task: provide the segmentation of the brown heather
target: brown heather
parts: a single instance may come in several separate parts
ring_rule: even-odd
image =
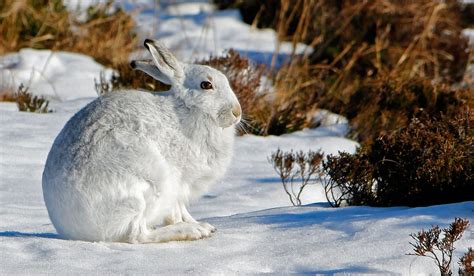
[[[408,254],[409,255],[421,256],[429,258],[433,260],[438,268],[441,276],[452,276],[451,264],[454,250],[455,250],[454,243],[459,240],[460,240],[464,232],[469,226],[469,222],[467,219],[455,218],[454,222],[450,224],[447,228],[440,229],[439,226],[434,226],[427,230],[423,230],[415,234],[410,235],[414,241],[414,243],[410,243],[413,247],[414,253]],[[472,251],[470,248],[467,254],[460,260],[461,266],[460,271],[460,275],[465,275],[461,273],[469,273],[469,270],[461,270],[466,268],[466,266],[462,267],[466,259],[465,257],[469,258]],[[464,274],[468,276],[473,274]],[[468,266],[467,269],[471,269]]]
[[[459,269],[459,275],[462,276],[470,276],[474,275],[474,252],[473,248],[469,248],[467,252],[463,255],[459,261],[460,268]]]

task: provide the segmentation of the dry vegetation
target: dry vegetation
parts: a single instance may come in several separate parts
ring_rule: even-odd
[[[134,31],[134,22],[130,14],[126,13],[119,8],[114,8],[112,1],[89,7],[85,20],[79,20],[66,9],[62,0],[47,1],[25,0],[0,0],[0,55],[10,52],[14,52],[26,47],[38,49],[46,49],[76,52],[91,56],[98,62],[106,66],[113,68],[116,72],[111,80],[105,80],[102,76],[98,81],[97,88],[100,93],[109,90],[124,88],[141,88],[151,90],[163,90],[165,86],[143,73],[132,70],[129,65],[129,57],[137,42],[137,37]],[[2,90],[0,100],[7,101],[16,101],[14,87],[8,87]]]
[[[127,61],[136,41],[133,31],[134,23],[130,15],[119,9],[109,13],[112,2],[106,4],[90,7],[87,12],[87,18],[83,23],[70,14],[61,0],[48,1],[24,0],[0,0],[0,54],[11,52],[27,47],[38,49],[44,49],[61,50],[82,53],[93,57],[99,62],[108,66],[116,66]]]
[[[16,102],[18,107],[19,111],[27,112],[40,113],[49,113],[53,111],[48,108],[49,101],[41,97],[33,95],[28,91],[28,88],[26,88],[21,84],[14,96]]]
[[[467,108],[452,118],[447,119],[442,116],[436,119],[432,119],[426,114],[411,121],[408,126],[376,139],[371,146],[360,149],[354,154],[342,153],[338,156],[329,156],[323,163],[324,173],[330,177],[323,183],[330,195],[328,201],[337,207],[339,202],[344,201],[351,205],[394,206],[422,206],[472,200],[472,190],[474,183],[474,164],[472,158],[474,154],[473,122],[472,111]]]
[[[454,243],[459,240],[460,240],[464,232],[469,226],[469,222],[467,219],[455,218],[454,222],[450,224],[447,228],[440,229],[439,226],[434,226],[427,230],[423,230],[415,234],[410,235],[413,239],[415,243],[410,243],[413,247],[414,253],[409,255],[428,257],[434,261],[440,272],[440,275],[444,276],[448,276],[452,275],[451,265],[454,249],[455,251]],[[472,271],[472,264],[466,263],[467,259],[472,258],[472,249],[470,248],[466,254],[460,260],[461,267],[459,273],[461,275],[473,275],[468,273]]]
[[[95,89],[99,95],[100,95],[121,89],[139,89],[151,91],[166,91],[170,87],[154,79],[150,76],[143,72],[138,70],[133,70],[128,63],[120,63],[114,67],[115,71],[112,75],[110,79],[106,78],[102,73],[97,81],[96,79]]]
[[[279,176],[281,180],[284,189],[289,198],[290,202],[295,206],[299,206],[302,204],[301,199],[301,195],[305,188],[309,184],[314,184],[315,179],[320,179],[322,176],[321,166],[320,166],[323,159],[323,153],[319,151],[315,152],[311,151],[304,153],[303,151],[295,152],[292,151],[288,152],[284,152],[279,149],[268,158],[268,161],[273,167]]]
[[[459,275],[461,276],[465,276],[474,275],[474,250],[470,247],[467,252],[462,256],[458,263],[459,263],[460,266],[459,271]]]
[[[459,113],[466,109],[470,112],[473,103],[474,95],[472,90],[465,88],[452,88],[446,84],[435,84],[431,81],[424,78],[396,79],[383,78],[368,82],[357,89],[350,97],[345,112],[346,117],[351,121],[353,129],[352,136],[366,145],[373,143],[378,137],[389,134],[392,132],[408,125],[412,119],[421,116],[437,119],[442,116],[447,119],[454,117]]]
[[[472,90],[456,84],[463,80],[469,57],[467,39],[461,35],[463,23],[461,15],[467,12],[455,1],[433,1],[429,0],[405,1],[380,0],[372,1],[309,1],[268,0],[264,1],[219,1],[221,7],[234,6],[240,8],[247,22],[260,27],[274,27],[281,39],[292,43],[303,42],[315,49],[310,56],[293,56],[290,62],[271,75],[275,88],[275,98],[266,98],[267,108],[259,120],[263,123],[263,134],[280,134],[294,131],[310,125],[313,112],[320,107],[345,115],[350,121],[352,129],[351,136],[362,142],[363,146],[356,154],[343,153],[338,156],[331,156],[321,164],[324,176],[320,179],[325,189],[328,202],[336,207],[342,204],[387,206],[400,205],[416,206],[472,200],[473,172]],[[280,164],[278,172],[284,187],[292,184],[292,153],[277,152],[270,157],[273,166]]]
[[[372,1],[330,0],[314,1],[296,0],[230,1],[218,1],[221,7],[233,6],[240,8],[247,22],[258,26],[275,28],[281,40],[294,43],[303,42],[311,46],[314,50],[312,54],[304,57],[293,55],[290,62],[273,75],[277,97],[271,104],[271,109],[265,114],[266,118],[265,134],[280,134],[293,131],[310,125],[313,111],[318,108],[324,108],[345,115],[352,113],[356,110],[364,110],[368,117],[376,118],[382,110],[378,106],[373,107],[366,103],[354,102],[354,94],[360,94],[361,89],[378,91],[382,83],[388,83],[395,91],[403,84],[413,82],[449,86],[461,80],[464,76],[469,54],[466,37],[462,37],[461,6],[454,0],[438,2],[429,0],[405,1],[382,0]],[[412,114],[403,114],[402,118],[393,118],[398,123],[388,124],[374,121],[374,126],[360,125],[357,118],[351,118],[354,126],[354,136],[373,128],[372,133],[359,135],[364,136],[375,137],[408,124]],[[409,98],[403,103],[412,108],[419,103],[414,99]],[[435,93],[439,90],[427,87]],[[436,99],[436,95],[426,100]],[[360,137],[365,142],[371,140]]]
[[[331,157],[323,163],[324,174],[329,177],[322,179],[329,202],[336,207],[342,203],[383,206],[404,205],[415,206],[472,200],[473,177],[473,141],[472,120],[473,90],[467,84],[459,85],[465,76],[470,53],[467,39],[460,34],[465,23],[466,7],[462,7],[457,1],[405,0],[400,1],[388,0],[362,1],[344,0],[332,1],[328,0],[314,1],[298,0],[234,1],[219,1],[221,7],[233,6],[240,8],[247,22],[260,27],[271,27],[276,30],[281,40],[310,45],[315,50],[308,56],[293,55],[289,62],[271,75],[275,88],[274,98],[268,97],[267,108],[262,117],[264,134],[282,134],[310,126],[314,111],[320,107],[346,116],[350,121],[352,129],[351,135],[364,145],[355,155],[343,154],[339,157]]]

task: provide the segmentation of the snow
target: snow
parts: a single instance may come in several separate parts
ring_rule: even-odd
[[[37,95],[43,95],[50,99],[61,101],[87,97],[92,97],[97,96],[95,89],[95,80],[99,80],[101,71],[105,73],[107,80],[112,72],[96,62],[90,57],[79,54],[47,50],[22,49],[17,53],[8,54],[0,58],[0,74],[3,81],[12,87],[17,87],[22,84],[30,88],[30,91]]]
[[[468,29],[464,29],[462,33],[467,37],[468,37],[469,41],[469,44],[474,45],[474,29],[472,28],[466,28]]]
[[[358,144],[344,137],[348,130],[347,119],[324,111],[318,112],[313,119],[315,128],[280,136],[261,137],[247,135],[236,138],[234,159],[226,176],[201,198],[192,204],[190,211],[196,218],[214,224],[219,230],[211,237],[200,241],[137,245],[118,243],[98,243],[64,240],[59,237],[49,219],[42,197],[41,176],[46,158],[54,139],[68,119],[77,111],[95,98],[94,81],[104,68],[89,57],[77,54],[25,49],[1,58],[0,80],[29,84],[34,93],[48,96],[54,113],[40,114],[18,112],[14,103],[0,103],[0,274],[182,274],[186,273],[207,274],[267,273],[284,274],[288,273],[338,275],[371,274],[434,275],[438,273],[430,259],[405,255],[411,251],[409,234],[437,225],[444,227],[453,221],[454,217],[464,217],[474,223],[474,201],[419,208],[396,207],[392,208],[348,207],[334,209],[327,205],[321,186],[317,184],[310,185],[303,194],[303,207],[292,207],[267,157],[278,148],[285,150],[321,150],[327,154],[335,154],[339,151],[354,152]],[[275,50],[275,34],[268,30],[256,30],[242,23],[235,12],[214,12],[203,0],[194,5],[184,0],[173,6],[162,5],[158,19],[162,21],[154,37],[162,37],[169,46],[184,45],[182,55],[219,53],[231,45],[238,46],[241,51],[254,52],[257,57]],[[216,26],[213,30],[218,36],[216,44],[200,39],[190,51],[183,35],[174,24],[184,24],[189,32],[188,36],[197,39],[206,21]],[[469,246],[474,246],[474,229],[472,225],[457,244],[453,261],[453,271],[457,271],[456,262]],[[151,11],[144,9],[140,16],[152,18]],[[146,1],[134,1],[142,5]]]
[[[145,38],[158,38],[167,46],[173,49],[175,53],[182,61],[189,62],[207,58],[211,55],[218,56],[223,54],[230,49],[234,49],[260,63],[270,64],[274,54],[278,53],[275,66],[281,65],[293,51],[293,45],[289,42],[278,43],[276,32],[271,29],[258,29],[244,23],[238,10],[218,10],[207,1],[180,1],[172,0],[155,2],[143,0],[137,1],[131,1],[119,0],[115,4],[134,14],[138,32],[141,34],[141,41]],[[312,49],[304,44],[298,43],[295,50],[295,54],[311,53]],[[67,6],[73,11],[78,5],[77,0],[66,0]],[[89,3],[105,2],[102,0],[79,1],[80,7],[85,8]],[[133,56],[139,58],[147,55],[143,51],[139,51]]]
[[[301,207],[289,207],[289,202],[272,168],[267,162],[267,156],[278,147],[285,149],[321,149],[327,153],[335,153],[339,150],[354,151],[357,144],[339,136],[344,130],[344,125],[329,125],[278,137],[259,137],[248,135],[237,138],[232,166],[226,177],[212,188],[206,195],[191,206],[191,212],[196,218],[212,223],[219,231],[209,239],[192,242],[174,242],[163,244],[136,245],[115,243],[93,243],[63,240],[58,237],[48,217],[42,196],[41,175],[46,157],[53,140],[69,117],[92,99],[84,98],[52,104],[56,112],[49,114],[20,113],[12,109],[12,103],[0,103],[0,157],[0,270],[0,274],[59,273],[124,273],[128,274],[179,273],[219,274],[240,273],[395,273],[415,275],[437,273],[430,260],[404,255],[411,251],[409,235],[434,224],[447,225],[457,216],[474,220],[474,202],[470,202],[421,208],[388,208],[350,207],[335,209],[327,206],[320,187],[313,185],[304,194],[304,203],[314,203]],[[474,232],[470,229],[457,245],[456,258],[474,243]]]

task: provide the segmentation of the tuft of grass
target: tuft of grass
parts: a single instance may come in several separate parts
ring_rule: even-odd
[[[91,56],[102,64],[113,67],[128,60],[129,55],[136,43],[136,36],[133,30],[134,22],[130,15],[118,8],[114,12],[110,12],[113,2],[109,1],[104,4],[99,4],[88,9],[86,20],[81,22],[69,13],[62,0],[45,1],[27,0],[1,0],[0,5],[0,54],[16,51],[26,47],[38,49],[46,49],[76,52]]]
[[[44,97],[39,97],[30,93],[27,88],[25,88],[22,83],[18,89],[15,95],[15,100],[17,104],[19,111],[27,112],[40,113],[50,113],[53,111],[48,108],[49,101],[43,98]]]
[[[0,102],[15,102],[16,100],[13,90],[9,87],[0,87]]]

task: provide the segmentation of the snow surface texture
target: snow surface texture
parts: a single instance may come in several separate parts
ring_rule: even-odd
[[[102,65],[97,63],[90,57],[79,54],[60,52],[56,52],[48,50],[21,49],[20,52],[10,54],[0,57],[0,80],[3,86],[18,87],[21,83],[36,95],[42,95],[52,100],[62,101],[79,98],[97,96],[95,89],[95,80],[99,80],[101,72],[104,72],[107,80],[113,71],[105,69]]]
[[[474,202],[470,202],[421,208],[387,208],[353,207],[334,209],[327,206],[321,187],[317,185],[310,185],[303,195],[304,207],[291,207],[277,177],[266,158],[279,147],[285,150],[323,150],[326,154],[342,151],[353,152],[358,144],[342,137],[347,131],[347,120],[321,111],[314,119],[320,127],[277,137],[259,137],[248,135],[236,139],[234,160],[225,178],[215,185],[206,195],[191,206],[190,211],[196,218],[214,224],[219,231],[210,238],[193,242],[174,242],[163,244],[136,245],[117,243],[93,243],[60,239],[50,221],[42,198],[41,177],[46,157],[55,137],[71,116],[95,97],[94,80],[103,68],[88,57],[74,54],[24,50],[10,57],[2,65],[28,80],[33,69],[38,70],[37,87],[52,99],[51,106],[56,112],[48,114],[19,113],[13,103],[0,103],[0,224],[0,274],[113,274],[170,274],[197,273],[201,274],[264,273],[338,274],[342,275],[369,274],[436,275],[437,271],[431,260],[407,255],[411,250],[409,234],[436,224],[444,227],[456,217],[464,217],[474,223]],[[457,244],[453,264],[469,246],[474,246],[474,233],[472,226]],[[274,45],[262,45],[254,41],[248,48],[257,51]],[[170,29],[169,44],[180,39],[173,37]]]
[[[148,4],[144,1],[134,6],[124,5],[129,10],[141,10],[137,17],[138,27],[145,34],[160,38],[168,47],[174,49],[179,59],[189,62],[207,58],[211,55],[221,55],[227,50],[232,48],[260,63],[270,64],[274,53],[278,52],[275,66],[280,65],[292,52],[293,46],[290,42],[277,43],[277,35],[273,29],[258,29],[244,23],[238,10],[215,10],[214,6],[205,1],[171,1],[160,1],[160,5]],[[296,44],[295,54],[310,53],[313,49],[303,44]]]
[[[138,29],[143,38],[159,38],[165,45],[174,50],[178,58],[183,61],[188,62],[207,58],[211,55],[221,55],[227,50],[234,49],[258,62],[270,64],[274,53],[278,52],[275,65],[279,65],[293,52],[293,44],[288,42],[277,44],[277,35],[273,29],[258,29],[244,23],[238,10],[216,10],[214,6],[207,1],[203,0],[184,1],[180,0],[155,1],[147,0],[131,1],[127,0],[118,0],[115,4],[134,14]],[[65,1],[70,10],[83,9],[92,3],[106,2],[103,0],[88,0],[84,1],[72,0]],[[306,45],[298,43],[295,50],[295,54],[311,53],[312,49]],[[141,57],[145,54],[140,50],[135,56]]]

